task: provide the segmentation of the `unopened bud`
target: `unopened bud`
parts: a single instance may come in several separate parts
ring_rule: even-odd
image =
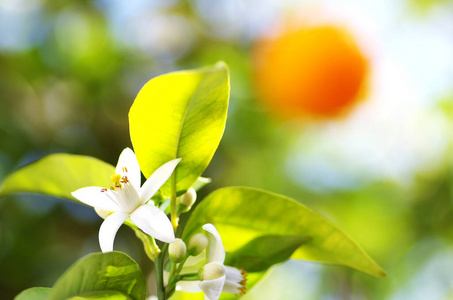
[[[177,238],[174,242],[169,245],[169,249],[168,250],[171,261],[177,263],[181,262],[184,258],[186,254],[186,246],[184,242],[181,239]]]
[[[204,234],[200,233],[194,235],[189,239],[188,246],[188,251],[191,256],[195,256],[201,253],[207,247],[208,243],[208,239]]]
[[[197,197],[196,191],[192,188],[191,187],[188,191],[178,198],[178,203],[180,207],[180,210],[181,212],[185,212],[189,211],[192,206],[195,202]]]
[[[214,262],[207,263],[207,264],[203,266],[199,273],[200,279],[203,280],[211,280],[219,278],[225,275],[226,271],[225,267],[222,263],[214,261]]]
[[[94,209],[95,211],[98,215],[99,216],[103,219],[107,218],[110,214],[112,212],[98,208],[95,207]]]

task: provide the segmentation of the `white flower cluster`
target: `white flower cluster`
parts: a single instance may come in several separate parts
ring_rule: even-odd
[[[169,243],[169,256],[175,267],[179,262],[178,273],[174,268],[172,274],[165,272],[167,284],[176,284],[176,290],[188,292],[204,292],[208,300],[217,300],[222,292],[237,294],[245,294],[246,272],[233,267],[224,265],[225,257],[225,250],[219,234],[215,227],[211,224],[205,224],[202,228],[206,231],[206,235],[199,233],[191,237],[187,246],[181,239],[175,239],[175,234],[171,222],[167,216],[151,199],[159,189],[169,178],[180,161],[180,158],[169,161],[156,170],[141,187],[141,171],[136,157],[132,149],[126,148],[121,154],[114,173],[111,177],[112,184],[111,188],[97,187],[87,187],[76,190],[72,194],[75,198],[84,203],[95,208],[96,212],[105,219],[100,228],[99,235],[100,248],[104,252],[113,251],[114,240],[117,232],[121,225],[128,219],[144,232],[158,240]],[[196,199],[196,191],[191,188],[188,192],[179,198],[179,203],[182,212],[188,211]],[[188,274],[192,274],[190,280],[184,280]]]

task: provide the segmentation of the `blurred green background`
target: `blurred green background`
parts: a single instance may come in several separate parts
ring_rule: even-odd
[[[243,298],[255,299],[453,299],[453,162],[451,156],[453,104],[453,4],[449,1],[350,1],[194,0],[190,1],[164,0],[100,0],[94,1],[0,0],[0,180],[21,166],[50,153],[63,152],[94,156],[115,165],[119,153],[130,144],[127,113],[138,91],[152,77],[171,71],[210,65],[221,59],[229,65],[231,74],[231,99],[226,131],[216,154],[204,175],[214,181],[200,192],[198,200],[217,187],[240,185],[262,188],[292,197],[330,218],[361,245],[387,272],[388,278],[378,279],[345,268],[290,261],[271,269],[265,280]],[[99,251],[97,237],[101,220],[91,208],[44,196],[16,195],[0,199],[0,295],[2,299],[11,299],[22,290],[34,286],[50,286],[73,262],[87,253]],[[138,261],[146,275],[151,268],[134,233],[124,226],[117,237],[115,247],[129,254]],[[313,28],[329,28],[341,35],[341,44],[327,36],[292,34],[297,28],[314,34]],[[349,85],[353,92],[340,99],[345,86],[337,87],[338,82]]]

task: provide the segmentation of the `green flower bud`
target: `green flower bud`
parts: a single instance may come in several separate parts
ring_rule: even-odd
[[[214,262],[207,263],[207,264],[203,266],[199,273],[200,279],[203,280],[211,280],[219,278],[225,275],[226,271],[225,267],[222,263],[214,261]]]
[[[184,242],[181,239],[177,238],[174,242],[169,245],[169,249],[168,250],[171,261],[177,263],[181,262],[184,258],[186,254],[186,246]]]
[[[186,212],[190,210],[192,206],[195,202],[197,197],[196,191],[192,188],[191,187],[188,191],[178,198],[178,204],[180,212]]]
[[[197,199],[197,193],[193,188],[189,188],[181,197],[178,198],[177,206],[176,207],[177,213],[176,213],[178,216],[183,213],[187,212],[190,210]]]
[[[208,243],[208,239],[204,234],[200,233],[194,235],[189,239],[188,246],[188,252],[191,256],[195,256],[201,253],[207,247]]]
[[[180,197],[180,203],[185,206],[187,207],[191,207],[195,202],[197,197],[196,190],[195,192],[194,188],[190,188],[189,190]]]

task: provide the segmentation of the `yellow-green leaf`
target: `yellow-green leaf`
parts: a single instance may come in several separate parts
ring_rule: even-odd
[[[283,262],[289,259],[294,252],[303,244],[309,241],[311,239],[300,235],[263,235],[252,240],[236,251],[227,253],[225,264],[231,266],[244,269],[248,272],[257,272],[266,270],[275,264]]]
[[[226,251],[233,252],[242,247],[251,240],[264,235],[301,235],[299,236],[310,238],[298,248],[291,257],[295,259],[301,259],[347,266],[377,277],[384,277],[385,273],[349,236],[344,233],[326,218],[294,200],[283,196],[256,189],[241,187],[232,187],[217,190],[210,194],[196,207],[187,224],[182,237],[186,239],[199,230],[204,223],[213,223],[221,235]]]
[[[144,300],[146,295],[146,287],[144,278],[141,270],[137,263],[124,253],[115,251],[106,253],[96,253],[90,254],[82,258],[72,265],[60,278],[55,284],[51,290],[48,300],[75,299],[107,299],[124,300],[128,299],[137,300]]]
[[[137,96],[129,112],[130,134],[136,155],[143,173],[147,178],[158,168],[165,163],[176,158],[182,158],[175,171],[177,195],[181,194],[194,185],[209,163],[217,148],[223,134],[227,115],[229,92],[229,76],[227,67],[222,63],[218,63],[215,67],[170,73],[155,78],[146,83]],[[164,194],[170,195],[170,180],[160,189]]]
[[[52,288],[40,287],[34,287],[25,290],[15,297],[14,300],[47,300],[49,295],[50,295],[51,289]]]
[[[120,292],[116,291],[93,291],[91,292],[85,293],[79,296],[68,298],[68,300],[131,300],[133,299],[124,294]]]
[[[22,167],[17,170],[4,180],[0,188],[0,196],[4,196],[11,193],[16,193],[20,192],[45,194],[53,196],[76,200],[70,193],[82,187],[93,186],[108,187],[110,183],[109,179],[114,170],[113,166],[96,158],[85,156],[59,153],[46,156],[32,163]]]

